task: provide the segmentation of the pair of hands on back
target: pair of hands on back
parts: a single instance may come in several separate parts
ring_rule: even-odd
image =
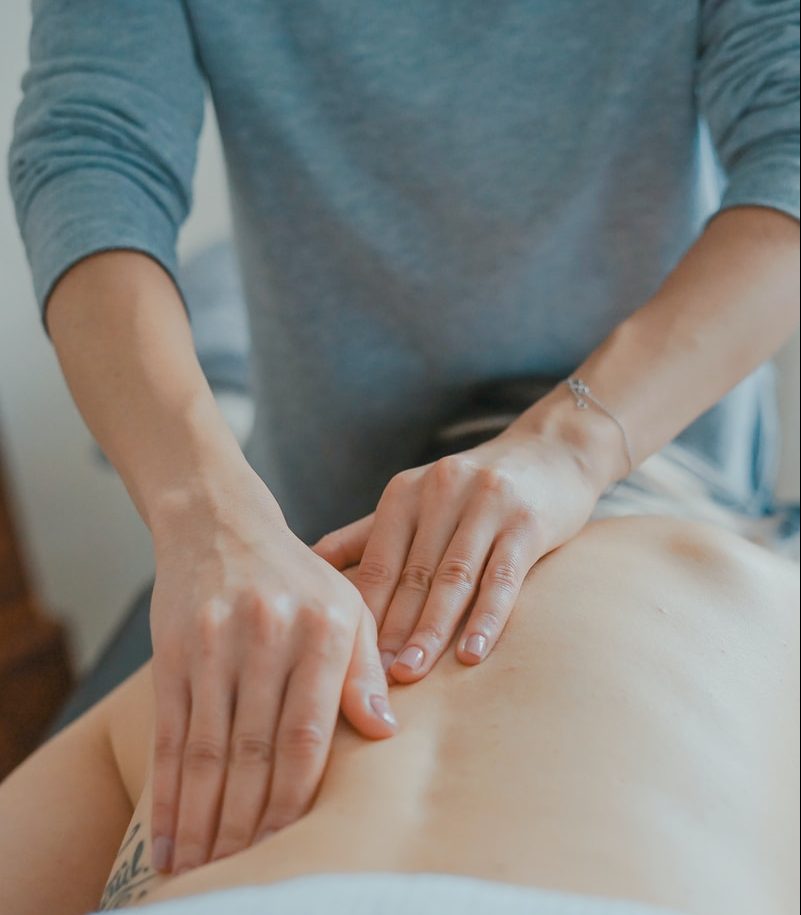
[[[210,495],[176,504],[153,529],[157,572],[152,604],[156,722],[153,794],[153,852],[156,869],[177,873],[233,853],[294,822],[309,809],[324,770],[339,710],[365,738],[389,738],[397,727],[389,705],[386,668],[399,683],[423,678],[442,655],[463,618],[470,613],[456,649],[462,663],[478,663],[492,650],[505,625],[527,573],[540,557],[571,537],[585,524],[601,491],[573,450],[559,439],[514,424],[500,436],[474,449],[398,474],[389,482],[374,513],[330,534],[311,549],[292,534],[263,482],[247,467]],[[358,564],[355,584],[340,572]]]

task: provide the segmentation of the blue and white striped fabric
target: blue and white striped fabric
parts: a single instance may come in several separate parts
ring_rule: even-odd
[[[799,560],[799,507],[797,503],[777,504],[770,511],[757,515],[744,512],[721,478],[718,469],[678,442],[673,442],[647,459],[628,477],[611,488],[598,502],[592,518],[632,515],[667,515],[715,524],[723,527],[790,559]]]

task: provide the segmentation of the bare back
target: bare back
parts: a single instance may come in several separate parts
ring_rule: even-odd
[[[462,667],[450,652],[422,683],[391,689],[402,730],[391,741],[367,742],[340,722],[322,787],[312,811],[297,823],[244,852],[172,879],[155,878],[143,903],[242,884],[266,883],[307,873],[362,871],[444,872],[665,905],[690,913],[793,912],[797,853],[797,580],[788,564],[722,531],[665,519],[641,518],[595,522],[573,541],[539,562],[528,578],[515,613],[496,651],[479,668]],[[142,734],[153,708],[146,675],[129,684],[144,717],[134,726],[112,714],[112,741],[131,794],[144,788],[133,821],[146,835],[149,799]],[[129,863],[130,845],[114,865],[118,874]]]

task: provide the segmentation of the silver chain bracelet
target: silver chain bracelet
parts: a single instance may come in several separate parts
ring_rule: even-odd
[[[591,402],[611,419],[618,427],[622,435],[628,466],[628,473],[632,473],[633,467],[632,452],[626,431],[622,424],[612,412],[601,402],[595,397],[587,383],[576,376],[570,376],[564,381],[575,398],[576,407],[583,410],[588,408]]]

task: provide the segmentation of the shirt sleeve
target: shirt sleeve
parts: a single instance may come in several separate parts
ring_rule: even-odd
[[[720,209],[743,205],[759,205],[771,207],[799,219],[799,6],[796,0],[702,0],[696,89],[700,113],[708,122],[720,161],[728,179]]]
[[[191,206],[191,185],[203,113],[204,85],[183,3],[177,0],[34,0],[29,68],[22,81],[23,96],[17,112],[8,160],[9,181],[18,222],[32,271],[35,294],[43,313],[54,284],[73,264],[92,253],[113,249],[135,249],[153,257],[176,279],[176,235]]]

